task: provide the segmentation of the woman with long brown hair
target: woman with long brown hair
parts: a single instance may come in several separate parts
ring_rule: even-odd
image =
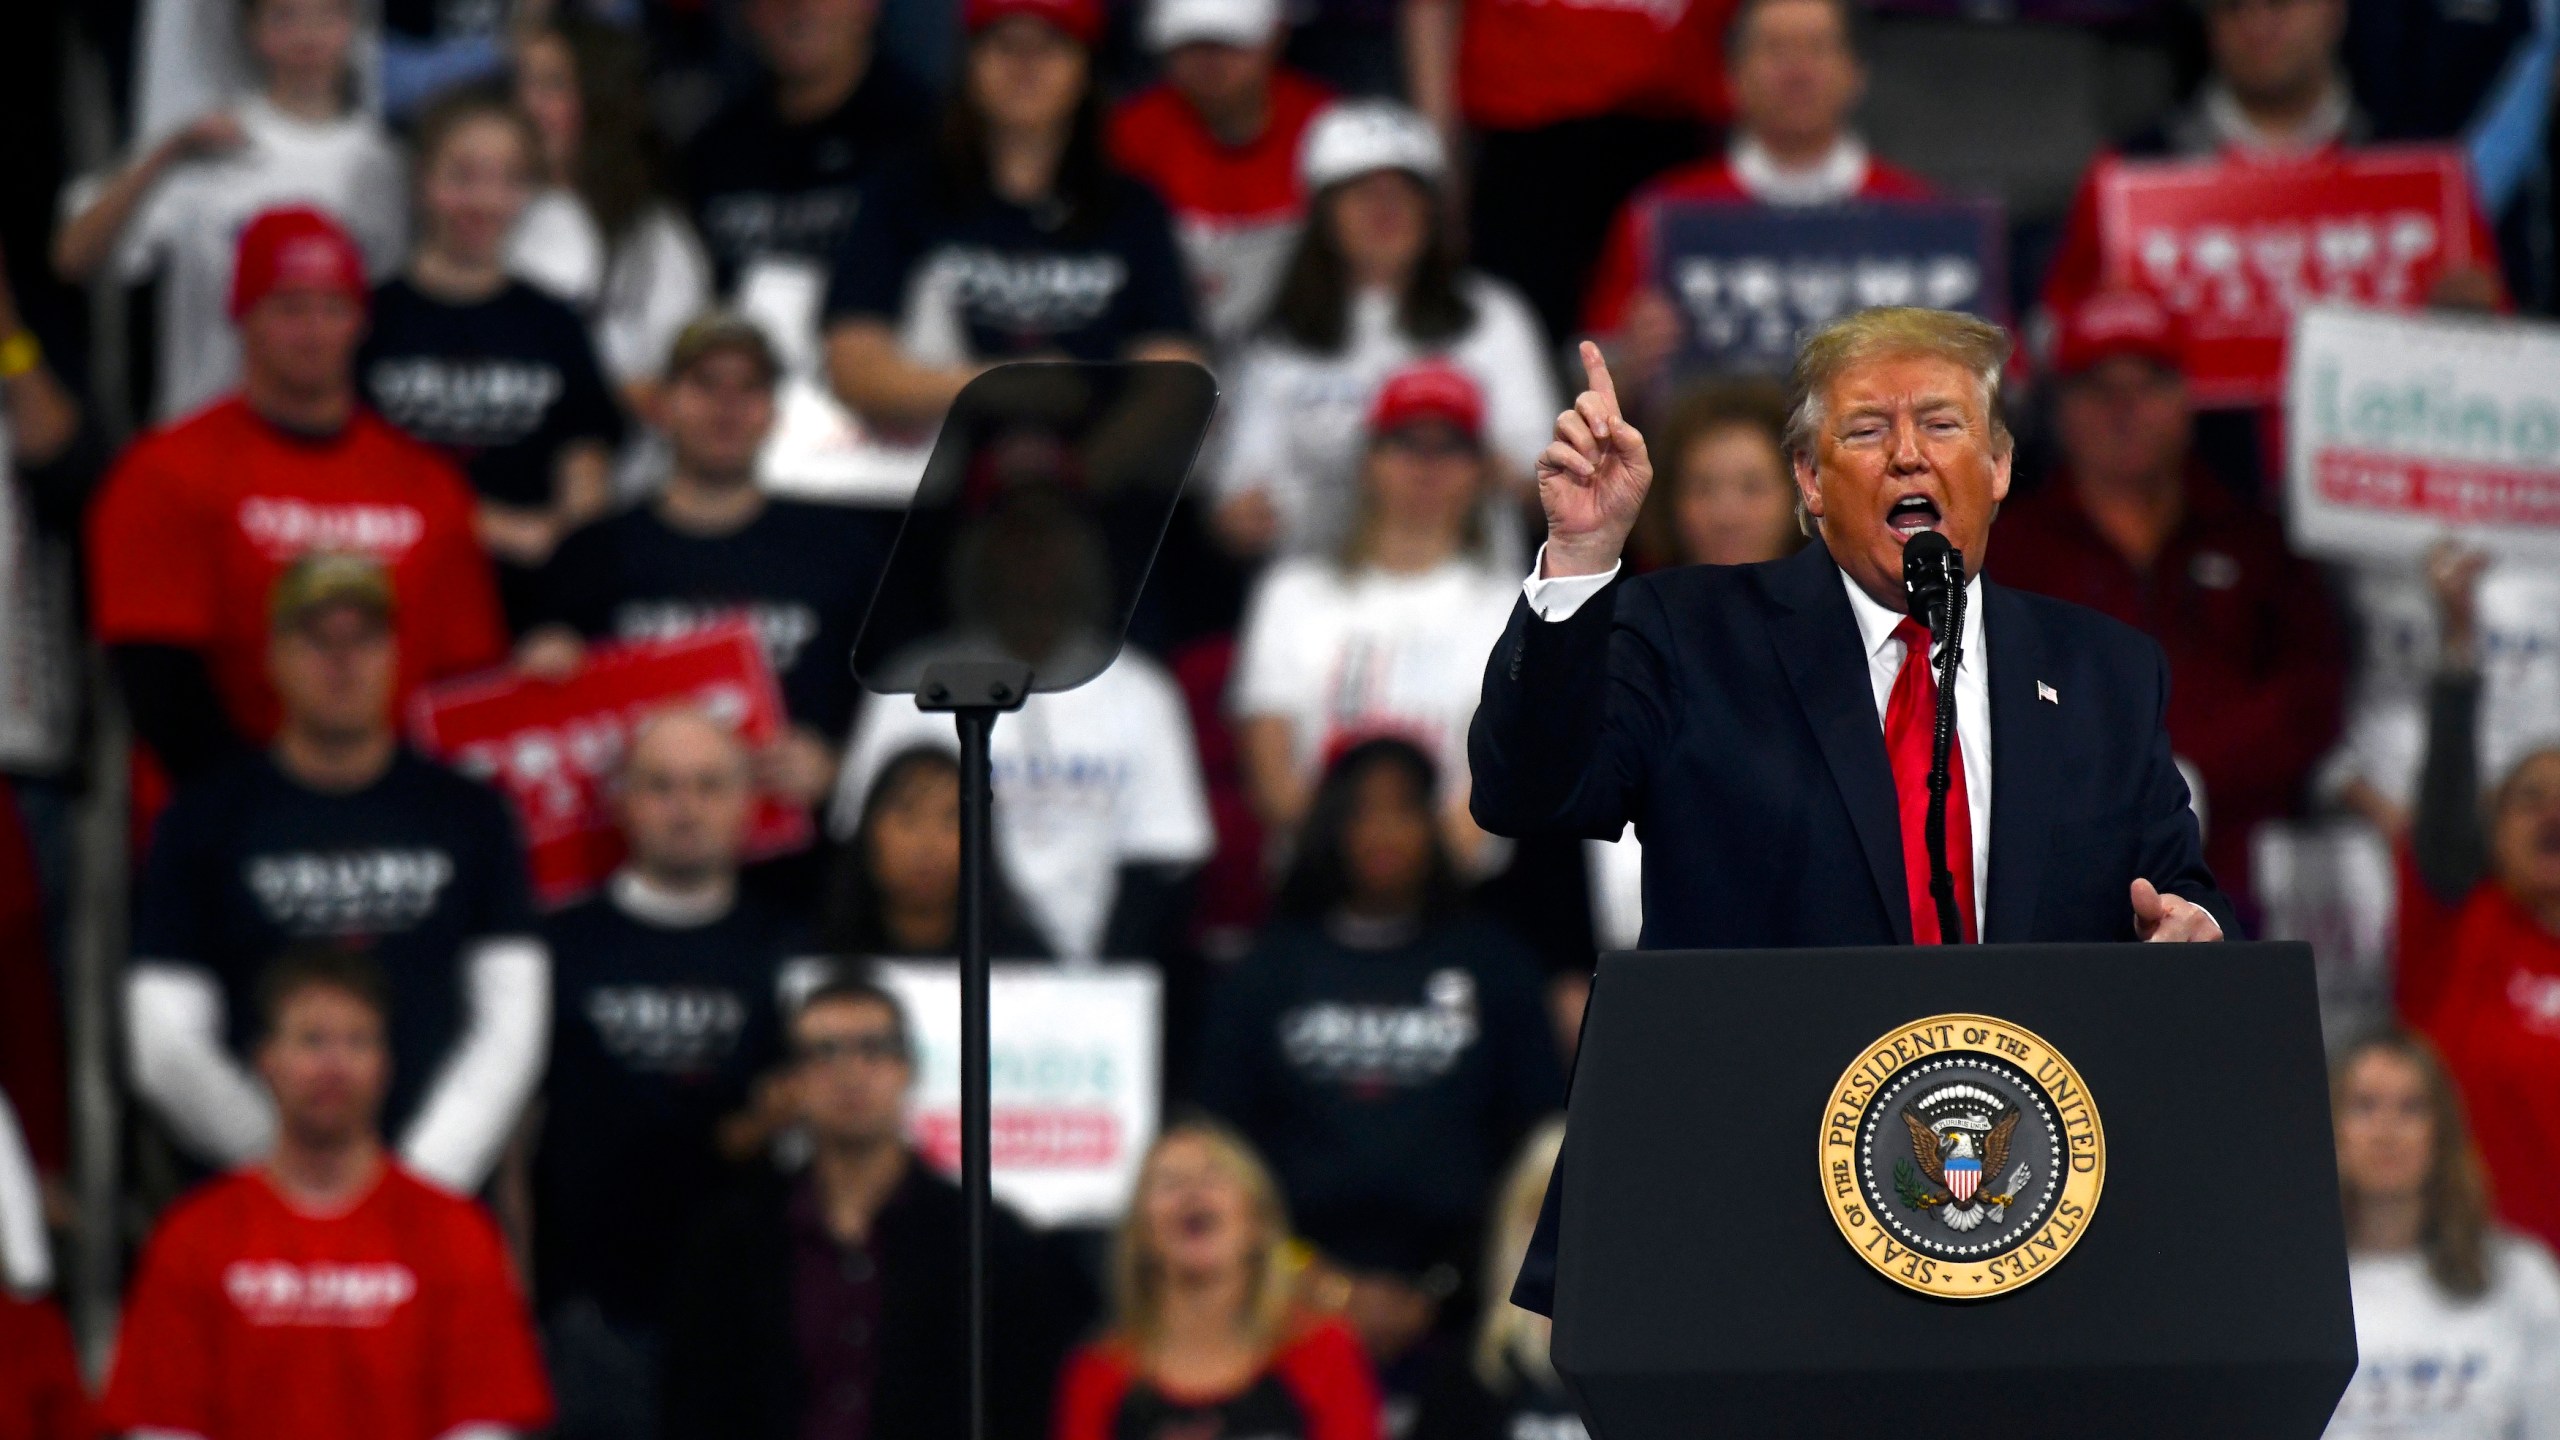
[[[2560,1436],[2560,1272],[2538,1241],[2493,1225],[2484,1175],[2453,1082],[2425,1039],[2392,1029],[2347,1047],[2333,1068],[2332,1102],[2360,1363],[2327,1433],[2330,1440],[2424,1435],[2432,1440],[2503,1440]]]
[[[667,198],[660,147],[647,117],[644,48],[628,31],[581,17],[567,15],[518,31],[514,49],[513,95],[542,139],[543,186],[526,209],[509,244],[509,268],[572,305],[587,319],[603,369],[635,413],[646,414],[677,334],[711,301],[711,264],[690,224]]]
[[[1287,265],[1270,317],[1241,357],[1225,463],[1219,467],[1216,522],[1225,542],[1241,553],[1321,554],[1337,547],[1354,522],[1365,416],[1388,377],[1434,358],[1467,373],[1485,394],[1489,452],[1501,476],[1522,492],[1559,400],[1547,339],[1527,304],[1511,286],[1467,267],[1444,206],[1450,166],[1440,137],[1422,117],[1398,103],[1340,101],[1311,123],[1300,153],[1299,176],[1310,201],[1309,220]]]
[[[1285,1208],[1269,1171],[1243,1140],[1215,1122],[1188,1118],[1166,1128],[1141,1166],[1136,1195],[1116,1237],[1112,1267],[1114,1319],[1109,1333],[1071,1358],[1061,1382],[1054,1440],[1128,1440],[1180,1434],[1247,1435],[1270,1440],[1379,1440],[1380,1407],[1376,1386],[1357,1339],[1339,1320],[1311,1317],[1295,1303],[1298,1275]]]

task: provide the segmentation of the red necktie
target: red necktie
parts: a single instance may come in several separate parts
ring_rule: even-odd
[[[1937,685],[1930,659],[1931,633],[1917,621],[1905,616],[1893,632],[1907,651],[1888,700],[1884,734],[1897,792],[1904,862],[1915,944],[1940,944],[1941,931],[1936,904],[1929,888],[1930,865],[1925,833]],[[1950,746],[1949,783],[1945,819],[1945,847],[1966,943],[1977,939],[1970,812],[1960,737]]]

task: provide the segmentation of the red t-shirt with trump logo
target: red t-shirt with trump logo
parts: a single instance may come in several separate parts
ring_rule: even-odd
[[[481,1208],[386,1163],[375,1186],[339,1214],[309,1215],[291,1207],[262,1170],[245,1169],[212,1182],[172,1209],[144,1253],[102,1410],[109,1429],[187,1432],[214,1440],[431,1440],[465,1424],[531,1429],[547,1424],[553,1408],[527,1310],[495,1223]]]
[[[1665,119],[1723,119],[1730,111],[1722,53],[1723,29],[1735,7],[1734,0],[1463,0],[1458,67],[1461,109],[1469,123],[1484,129],[1520,130],[1602,115],[1636,115]]]
[[[397,598],[401,696],[418,684],[497,663],[508,647],[491,568],[473,533],[473,492],[448,462],[361,411],[334,436],[308,438],[269,424],[236,397],[141,438],[126,452],[101,491],[90,518],[89,549],[93,619],[102,642],[178,645],[202,653],[233,728],[254,742],[272,735],[279,717],[266,672],[268,594],[281,571],[311,550],[369,555],[387,566]]]

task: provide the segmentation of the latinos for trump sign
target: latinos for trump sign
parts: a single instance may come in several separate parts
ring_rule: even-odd
[[[2005,241],[2000,209],[1985,201],[1887,201],[1795,208],[1717,201],[1661,201],[1648,216],[1653,281],[1680,307],[1690,339],[1680,365],[1690,371],[1784,373],[1791,365],[1799,336],[1851,311],[1874,306],[1909,305],[1967,311],[1998,322],[2005,318]]]
[[[620,862],[624,849],[609,805],[608,784],[620,766],[632,730],[651,713],[674,705],[696,706],[734,729],[751,746],[763,746],[782,734],[785,714],[767,660],[749,625],[743,620],[714,625],[679,639],[591,647],[586,665],[559,684],[507,672],[430,687],[412,699],[411,732],[419,748],[507,795],[524,827],[537,898],[546,905],[561,905],[595,888]],[[748,856],[760,858],[806,846],[813,832],[807,813],[767,796],[759,800],[748,838]]]
[[[2475,247],[2471,193],[2462,155],[2451,148],[2411,146],[2356,150],[2318,161],[2267,163],[2238,160],[2102,162],[2095,179],[2101,261],[2110,284],[2147,289],[2183,321],[2189,382],[2198,401],[2209,406],[2269,405],[2281,399],[2286,339],[2295,312],[2322,301],[2396,309],[2419,305],[2444,273],[2488,261]]]
[[[1044,963],[994,965],[990,985],[992,1188],[1028,1220],[1044,1226],[1109,1224],[1120,1218],[1134,1190],[1138,1167],[1155,1135],[1160,1059],[1161,978],[1151,966],[1129,963],[1065,966]],[[916,1146],[937,1168],[956,1175],[960,1160],[960,981],[953,963],[882,963],[875,973],[908,1011],[919,1056],[909,1129]]]
[[[2289,521],[2295,546],[2308,553],[2337,558],[2407,558],[2450,534],[2501,555],[2544,564],[2560,563],[2560,327],[2492,318],[2389,314],[2323,307],[2304,313],[2295,332],[2287,409]]]

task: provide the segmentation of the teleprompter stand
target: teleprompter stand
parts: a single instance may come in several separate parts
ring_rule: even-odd
[[[1852,1437],[1960,1432],[2009,1440],[2316,1440],[2357,1363],[2311,957],[2303,945],[1991,945],[1949,954],[1906,949],[1611,954],[1602,961],[1583,1035],[1558,1186],[1554,1356],[1596,1440]],[[1959,1233],[1940,1217],[1956,1198],[1933,1181],[1986,1141],[2005,1103],[1921,1044],[1874,1061],[1870,1088],[1843,1079],[1880,1041],[1925,1016],[1996,1016],[2065,1056],[2103,1121],[2103,1191],[2059,1259],[2011,1259],[2020,1278],[1985,1298],[1949,1298],[1908,1287],[1889,1268],[1965,1284],[1981,1262],[1921,1267],[1874,1227],[1883,1219],[1943,1247],[1997,1234],[1997,1222]],[[2033,1099],[1980,1181],[1987,1195],[2024,1155],[2031,1194],[2047,1172]],[[1829,1204],[1842,1155],[1873,1166],[1873,1179],[1844,1187],[1846,1220]],[[2079,1157],[2076,1115],[2056,1080],[2057,1154]],[[1895,1265],[1872,1264],[1849,1239],[1854,1232]],[[1874,1079],[1898,1066],[1912,1072],[1906,1088]],[[1867,1112],[1844,1094],[1881,1096]]]
[[[993,732],[998,715],[1021,709],[1031,695],[1070,689],[1096,678],[1116,657],[1214,411],[1216,386],[1204,368],[1186,363],[1014,363],[982,373],[957,396],[908,510],[856,645],[852,665],[865,687],[884,696],[913,695],[918,708],[954,716],[959,750],[962,1190],[967,1218],[968,1440],[988,1434],[989,1336],[987,1245],[991,1194],[988,906],[993,838]]]

